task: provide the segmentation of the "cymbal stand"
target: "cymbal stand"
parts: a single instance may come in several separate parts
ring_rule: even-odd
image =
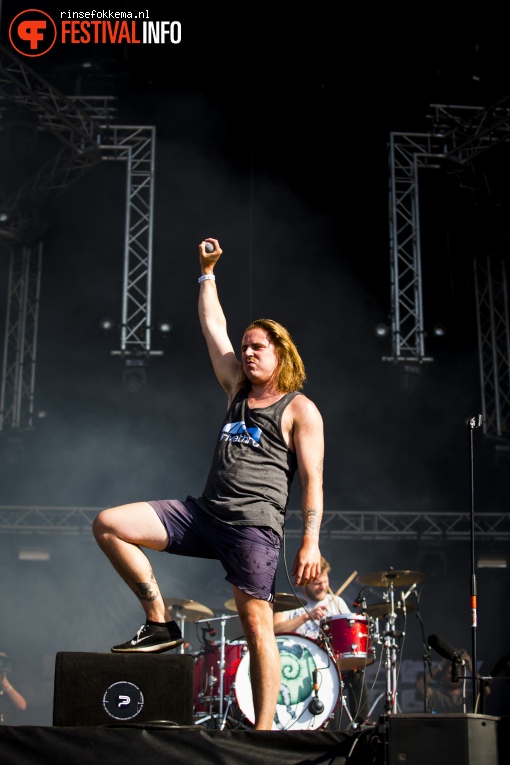
[[[225,659],[225,645],[226,641],[225,636],[225,626],[227,619],[236,618],[238,614],[227,615],[223,614],[222,616],[197,620],[195,623],[198,624],[205,622],[220,621],[221,629],[220,645],[219,680],[219,710],[217,715],[213,715],[211,716],[220,719],[220,729],[224,729],[226,722],[226,712],[224,717],[223,711],[224,697],[223,699],[224,685]],[[230,705],[230,703],[227,708],[227,712]]]
[[[386,690],[378,696],[368,713],[368,718],[379,701],[384,695],[385,701],[385,714],[398,713],[397,692],[397,654],[398,646],[396,642],[396,637],[401,637],[403,633],[395,630],[396,617],[393,583],[390,583],[389,591],[382,596],[390,603],[390,612],[386,615],[384,629],[382,636],[378,634],[378,619],[376,619],[376,633],[375,637],[381,641],[381,637],[384,639],[383,647],[386,653],[385,666]]]
[[[341,675],[341,671],[339,669],[340,673],[341,702],[340,719],[341,722],[341,716],[344,710],[349,720],[349,723],[346,728],[341,729],[347,731],[350,729],[355,730],[359,727],[359,723],[356,722],[352,716],[349,707],[347,703],[347,695],[345,691],[345,683]]]

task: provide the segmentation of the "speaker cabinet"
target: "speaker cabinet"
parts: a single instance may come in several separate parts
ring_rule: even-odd
[[[432,762],[436,765],[498,765],[498,718],[479,714],[399,714],[388,718],[388,765],[401,765],[405,763],[415,765],[428,765]]]
[[[129,654],[62,652],[56,654],[54,687],[53,726],[84,726],[129,725],[163,721],[183,725],[193,725],[193,656],[183,654]]]

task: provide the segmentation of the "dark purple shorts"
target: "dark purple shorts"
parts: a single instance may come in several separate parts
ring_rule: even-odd
[[[219,520],[201,510],[189,496],[185,502],[174,500],[149,501],[166,529],[169,539],[166,552],[186,556],[220,560],[227,574],[226,580],[248,594],[258,599],[272,602],[274,598],[276,573],[281,543],[279,535],[272,528],[236,525],[232,525]]]

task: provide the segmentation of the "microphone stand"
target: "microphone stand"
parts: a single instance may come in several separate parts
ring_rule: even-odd
[[[432,677],[431,655],[429,649],[428,642],[425,635],[424,625],[418,605],[417,610],[417,616],[419,620],[421,629],[424,649],[423,660],[423,665],[424,669],[423,673],[424,687],[424,712],[426,713],[430,711],[429,706],[428,690],[429,684],[427,669],[430,674],[430,677]]]
[[[470,586],[472,647],[472,680],[473,712],[476,712],[478,687],[477,670],[477,593],[475,557],[475,530],[474,507],[474,459],[473,434],[474,430],[480,428],[482,424],[482,415],[478,415],[469,419],[470,451],[470,514],[471,518],[470,531],[471,555],[471,575]]]

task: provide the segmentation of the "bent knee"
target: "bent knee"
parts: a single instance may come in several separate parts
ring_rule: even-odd
[[[97,539],[107,533],[115,530],[115,526],[112,522],[112,515],[109,509],[100,511],[91,524],[94,537]]]

